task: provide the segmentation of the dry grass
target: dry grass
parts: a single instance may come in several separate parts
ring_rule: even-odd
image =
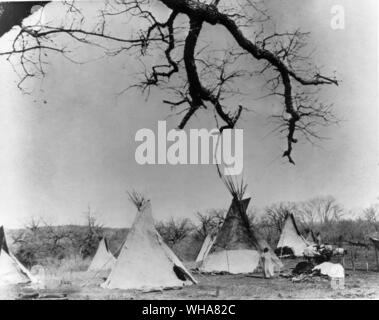
[[[304,299],[379,299],[379,273],[372,270],[368,272],[360,270],[353,271],[347,268],[346,272],[345,289],[336,291],[331,289],[328,279],[316,277],[307,282],[294,283],[289,279],[280,277],[273,279],[263,279],[261,274],[241,275],[211,275],[193,274],[198,281],[198,285],[185,287],[179,290],[167,290],[156,292],[144,292],[133,290],[112,290],[100,288],[100,284],[106,279],[108,272],[85,272],[89,262],[73,258],[46,267],[46,287],[37,289],[41,293],[49,293],[54,292],[67,294],[69,299],[81,300],[90,299],[100,300],[119,299],[201,299]],[[284,260],[285,270],[290,270],[299,260]],[[19,291],[27,292],[35,289],[19,287]]]

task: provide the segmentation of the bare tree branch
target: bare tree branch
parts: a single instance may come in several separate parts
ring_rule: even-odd
[[[173,94],[175,98],[166,98],[164,103],[169,105],[174,113],[182,116],[178,128],[184,128],[199,109],[211,109],[222,121],[221,131],[226,128],[234,128],[241,116],[243,110],[248,110],[251,106],[245,107],[235,102],[237,97],[244,94],[238,87],[243,82],[252,82],[253,77],[262,76],[268,77],[265,86],[270,92],[267,96],[278,97],[283,102],[283,114],[273,115],[276,121],[281,122],[275,131],[286,135],[287,144],[283,155],[291,163],[295,163],[292,156],[293,147],[298,141],[295,132],[300,132],[307,141],[313,141],[321,138],[317,128],[337,122],[333,116],[331,106],[311,98],[317,94],[308,89],[325,85],[339,85],[335,75],[326,75],[310,62],[312,53],[306,52],[309,34],[298,30],[282,32],[274,31],[268,32],[266,24],[271,20],[265,9],[252,0],[239,1],[234,5],[229,5],[217,0],[208,1],[186,0],[159,0],[167,9],[167,18],[160,22],[155,11],[156,4],[149,0],[116,0],[105,2],[95,26],[85,26],[86,19],[76,2],[65,2],[67,10],[64,23],[60,25],[38,23],[34,25],[24,26],[16,19],[21,28],[13,43],[12,48],[0,52],[10,58],[16,55],[20,62],[21,71],[19,87],[28,78],[38,75],[44,75],[45,55],[47,51],[57,52],[71,59],[68,49],[59,45],[57,35],[66,35],[78,42],[104,48],[107,55],[112,56],[127,52],[132,52],[146,62],[144,69],[141,73],[142,79],[128,88],[138,88],[148,94],[153,86]],[[207,24],[207,28],[218,25],[223,27],[225,33],[234,39],[234,45],[217,52],[206,46],[201,47],[203,30]],[[120,37],[107,27],[113,17],[127,17],[131,19],[140,19],[145,27],[138,32],[133,32],[130,36]],[[107,48],[103,41],[114,43],[116,48]],[[253,70],[258,65],[260,70]]]

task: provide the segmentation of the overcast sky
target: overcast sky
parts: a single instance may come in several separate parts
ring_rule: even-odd
[[[92,62],[81,65],[74,64],[59,56],[52,55],[44,80],[35,80],[33,94],[25,95],[16,86],[17,78],[11,66],[4,57],[0,58],[0,93],[1,97],[0,118],[0,223],[9,228],[20,227],[30,216],[41,217],[55,224],[83,223],[83,213],[89,204],[106,226],[126,227],[132,223],[136,210],[128,200],[126,191],[134,188],[146,193],[151,200],[155,219],[166,219],[172,216],[193,218],[196,211],[212,208],[226,208],[230,203],[231,197],[216,174],[216,168],[211,165],[184,165],[176,166],[162,165],[140,166],[135,162],[134,155],[137,144],[134,140],[135,132],[142,128],[156,129],[158,120],[164,120],[171,112],[162,102],[164,94],[154,92],[147,101],[139,92],[130,91],[122,95],[117,95],[131,78],[136,66],[136,60],[126,55],[98,59],[101,55],[97,48],[76,44],[80,57]],[[345,208],[358,210],[376,202],[379,195],[379,167],[377,53],[377,12],[375,0],[360,2],[353,0],[319,1],[271,0],[266,2],[279,31],[297,28],[311,32],[310,43],[316,49],[315,61],[329,70],[335,70],[342,81],[339,87],[328,87],[323,89],[320,97],[334,104],[335,113],[342,120],[339,125],[323,129],[322,134],[330,139],[320,142],[320,148],[301,141],[294,149],[295,167],[280,157],[285,147],[285,139],[270,133],[273,128],[267,118],[271,111],[281,107],[280,100],[251,100],[251,106],[255,111],[244,115],[237,127],[244,129],[244,172],[248,185],[248,193],[254,205],[261,207],[280,201],[301,201],[320,195],[333,195]],[[331,30],[331,6],[340,3],[345,8],[346,25],[344,30]],[[212,117],[203,112],[189,122],[191,128],[211,127]],[[207,26],[205,32],[206,40],[217,42],[223,34],[221,29]],[[0,46],[6,46],[15,35],[16,29],[0,39]],[[44,20],[53,17],[55,4],[49,4],[44,11]],[[178,125],[180,118],[170,117],[167,125],[172,128]],[[260,86],[250,88],[253,96],[259,97]],[[124,24],[122,28],[131,28]]]

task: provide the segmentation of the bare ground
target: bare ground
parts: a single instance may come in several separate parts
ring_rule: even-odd
[[[328,279],[315,277],[303,282],[292,282],[291,279],[280,277],[272,279],[263,279],[260,273],[247,275],[207,275],[194,273],[195,278],[199,281],[197,285],[189,286],[174,290],[167,290],[152,292],[145,292],[134,290],[112,290],[104,289],[99,286],[106,278],[107,273],[96,274],[83,271],[75,271],[56,274],[51,274],[46,277],[46,288],[37,290],[27,287],[18,287],[8,291],[9,298],[16,298],[21,293],[31,293],[37,291],[41,294],[62,293],[66,295],[68,299],[80,300],[85,299],[105,300],[112,299],[123,299],[130,300],[151,299],[155,300],[166,299],[268,299],[272,300],[283,299],[379,299],[379,272],[371,270],[360,269],[355,271],[346,269],[345,290],[332,290]],[[285,268],[289,270],[297,261],[288,261]]]
[[[294,283],[289,279],[284,278],[268,279],[264,279],[259,275],[204,275],[196,277],[199,281],[198,285],[185,287],[179,290],[165,290],[161,292],[157,292],[143,293],[138,291],[118,290],[105,290],[95,286],[89,286],[72,295],[71,298],[76,299],[189,299],[300,299],[379,299],[379,273],[357,271],[349,274],[346,280],[345,290],[331,290],[329,280],[317,277],[308,282]]]

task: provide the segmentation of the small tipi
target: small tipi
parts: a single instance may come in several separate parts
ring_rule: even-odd
[[[218,232],[211,232],[213,233],[209,233],[204,240],[200,250],[195,261],[198,264],[202,262],[208,254],[214,243],[216,239],[217,233]]]
[[[89,271],[110,270],[114,265],[116,261],[116,259],[110,251],[107,239],[105,237],[103,238],[102,238],[97,249],[95,256],[94,256],[88,269]]]
[[[312,229],[309,229],[305,238],[306,242],[310,245],[313,245],[317,244],[317,240]]]
[[[149,290],[179,287],[197,282],[188,271],[183,264],[165,243],[155,228],[152,213],[151,205],[149,200],[145,200],[135,192],[131,197],[138,209],[137,215],[130,231],[127,236],[125,243],[121,250],[120,254],[108,278],[102,287],[106,288],[133,289]]]
[[[218,169],[221,178],[229,190],[233,197],[232,203],[227,213],[225,220],[212,245],[207,254],[200,265],[199,270],[206,273],[211,272],[222,273],[224,272],[233,274],[254,272],[259,267],[261,246],[253,230],[250,225],[246,212],[250,199],[242,199],[246,189],[242,179],[240,186],[231,179],[223,177]]]
[[[7,285],[11,285],[24,283],[28,283],[32,281],[32,277],[28,270],[25,268],[9,250],[6,240],[3,225],[0,228],[0,286]]]
[[[304,249],[308,247],[308,243],[301,235],[296,224],[295,218],[294,218],[293,214],[289,213],[286,217],[284,224],[277,246],[276,252],[281,252],[279,251],[286,247],[292,249],[294,255],[298,257],[303,256]]]

